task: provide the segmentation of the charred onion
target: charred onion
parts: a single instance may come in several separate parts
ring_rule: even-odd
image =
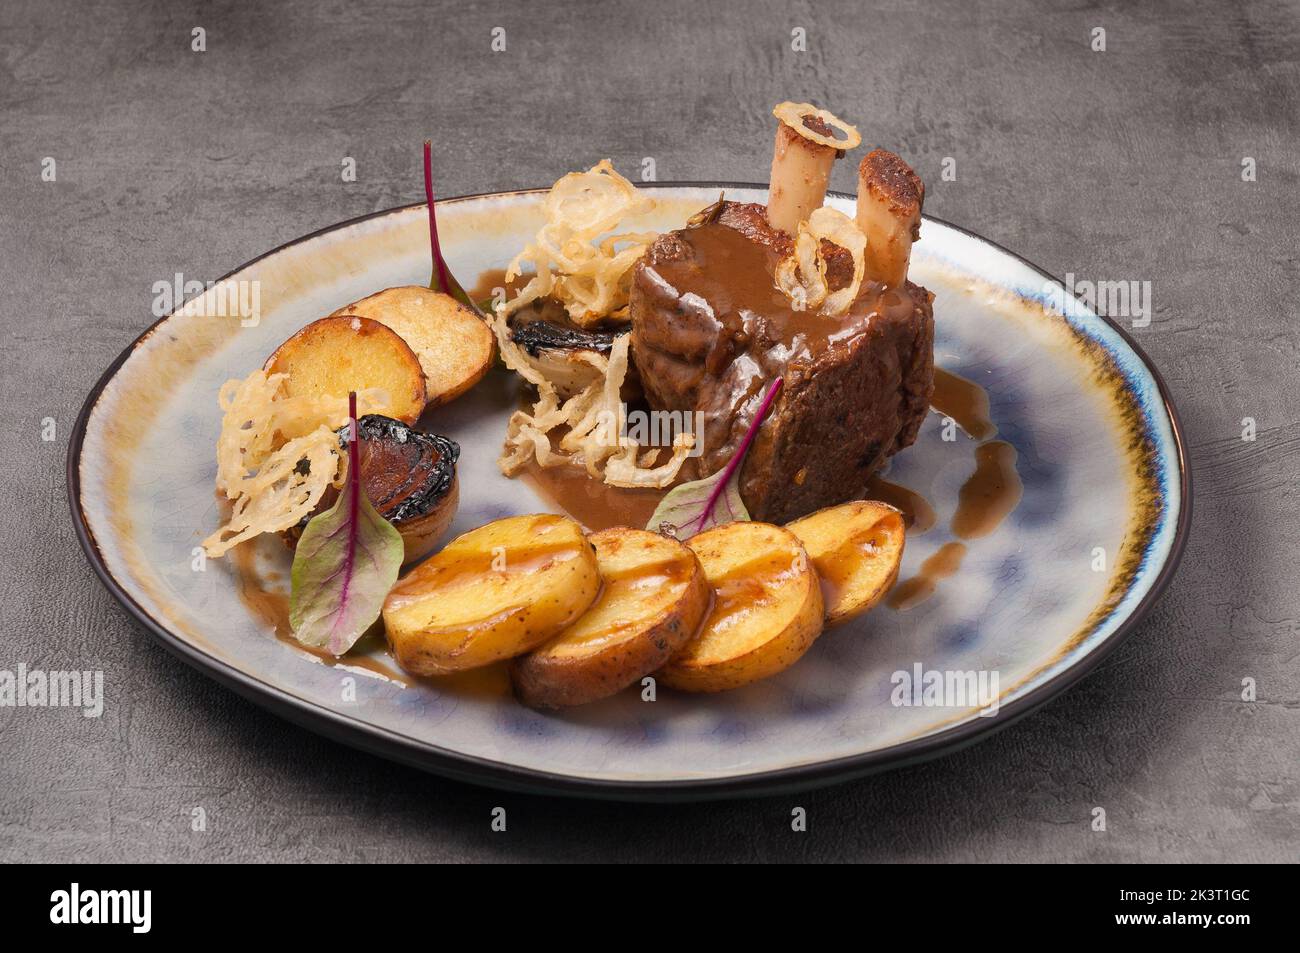
[[[397,420],[377,414],[362,416],[358,422],[360,461],[363,488],[374,508],[400,532],[404,545],[404,562],[409,563],[426,555],[434,548],[455,515],[458,503],[457,463],[460,451],[459,444],[445,437],[416,430]],[[316,508],[318,512],[333,504],[338,491],[330,487]],[[349,445],[348,427],[338,430],[339,447],[345,451]],[[295,542],[309,518],[309,514],[287,535]]]

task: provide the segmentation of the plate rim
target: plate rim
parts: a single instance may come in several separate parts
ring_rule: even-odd
[[[1116,320],[1097,314],[1127,345],[1151,377],[1169,421],[1179,477],[1179,517],[1169,551],[1150,589],[1115,629],[1086,656],[1017,699],[1002,705],[996,718],[973,719],[918,738],[871,751],[816,762],[718,778],[639,780],[588,778],[497,761],[437,746],[315,704],[205,653],[153,618],[112,575],[91,530],[81,503],[80,463],[88,421],[105,389],[134,351],[177,311],[179,307],[145,328],[106,368],[84,400],[73,427],[65,460],[68,499],[78,543],[100,582],[123,608],[173,655],[255,704],[297,725],[366,752],[459,781],[519,792],[629,801],[687,801],[775,795],[844,782],[949,754],[989,737],[1048,703],[1091,673],[1141,622],[1171,583],[1189,540],[1193,504],[1192,469],[1180,419],[1163,376],[1135,339]],[[313,230],[249,259],[217,280],[226,280],[262,260],[320,236],[375,219],[425,207],[422,201],[363,214]],[[1012,250],[959,225],[929,215],[923,217],[1003,253],[1050,281],[1060,280]],[[683,180],[636,184],[645,189],[697,188],[764,189],[762,184],[715,180]],[[474,193],[436,200],[438,205],[547,192],[547,186]],[[851,193],[827,191],[830,197],[854,199]]]

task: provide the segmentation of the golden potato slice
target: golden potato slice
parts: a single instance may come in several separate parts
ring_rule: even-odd
[[[731,689],[774,675],[796,662],[814,642],[823,627],[823,602],[818,578],[798,538],[783,528],[760,522],[736,522],[712,529],[689,539],[686,544],[696,553],[714,590],[714,602],[700,633],[658,673],[665,685],[686,691],[709,692]]]
[[[510,669],[517,696],[528,705],[541,708],[558,708],[582,704],[612,695],[662,666],[695,635],[710,605],[711,591],[698,560],[691,550],[675,540],[644,530],[616,527],[590,535],[603,583],[602,593],[593,606],[562,633],[527,655],[515,659]]]
[[[417,286],[402,286],[387,289],[341,308],[334,315],[363,315],[384,324],[404,339],[418,357],[426,379],[428,406],[445,404],[465,392],[482,378],[492,366],[495,353],[495,338],[488,326],[480,317],[450,296]]]
[[[905,543],[905,524],[901,513],[890,505],[876,501],[857,501],[821,510],[788,524],[786,528],[800,539],[820,578],[828,626],[861,614],[872,608],[889,592],[897,578]]]
[[[264,369],[269,373],[287,373],[286,393],[348,397],[348,392],[381,387],[388,394],[389,406],[377,412],[411,425],[418,419],[426,403],[425,378],[416,354],[399,335],[379,322],[356,316],[323,318],[307,325],[286,341],[267,359]]]
[[[386,599],[382,614],[389,642],[398,664],[415,675],[436,675],[472,668],[521,654],[554,637],[590,607],[601,590],[595,551],[576,522],[564,516],[541,514],[500,519],[462,535],[397,582]]]

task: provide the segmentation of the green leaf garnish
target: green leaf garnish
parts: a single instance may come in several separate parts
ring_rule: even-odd
[[[768,389],[739,446],[725,467],[708,477],[679,485],[668,492],[660,501],[645,529],[684,540],[711,528],[732,522],[751,520],[739,492],[738,481],[740,466],[755,435],[783,382],[779,376]]]
[[[310,519],[296,547],[291,572],[290,622],[295,639],[306,645],[325,649],[337,657],[346,653],[379,616],[386,597],[398,576],[404,553],[401,534],[373,508],[362,485],[355,393],[349,394],[349,461],[345,485],[332,508]]]

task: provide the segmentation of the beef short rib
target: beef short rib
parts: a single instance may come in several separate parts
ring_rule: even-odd
[[[933,295],[910,282],[897,289],[867,281],[847,314],[836,317],[791,310],[789,301],[773,284],[773,267],[791,250],[791,237],[768,225],[764,206],[723,202],[698,224],[659,236],[636,267],[631,293],[632,355],[652,409],[703,412],[704,429],[698,476],[720,470],[735,451],[768,385],[780,375],[784,385],[749,451],[740,474],[740,492],[753,519],[779,523],[864,495],[869,478],[891,455],[913,443],[933,393]],[[823,245],[830,253],[827,278],[832,290],[848,284],[853,262],[841,249]]]

